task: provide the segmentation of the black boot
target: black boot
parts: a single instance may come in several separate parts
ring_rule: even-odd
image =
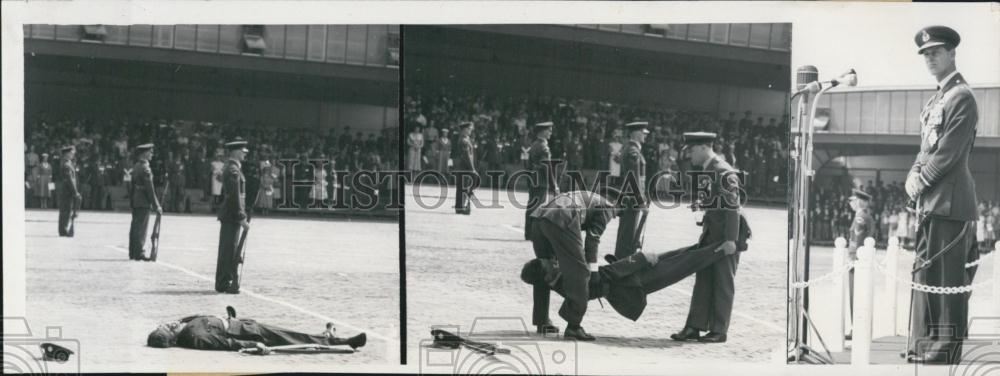
[[[710,332],[698,339],[698,342],[709,343],[723,343],[727,341],[727,335],[723,333]]]
[[[352,337],[348,338],[346,342],[352,349],[356,349],[365,346],[367,340],[365,332]]]
[[[582,326],[576,325],[569,325],[564,333],[564,338],[582,341],[594,341],[596,338],[589,334],[585,332]]]
[[[560,332],[560,328],[556,326],[550,321],[540,325],[536,325],[536,333],[541,334],[557,334]]]
[[[670,338],[676,341],[688,341],[697,340],[700,338],[700,334],[698,330],[687,326],[685,326],[680,332],[670,335]]]

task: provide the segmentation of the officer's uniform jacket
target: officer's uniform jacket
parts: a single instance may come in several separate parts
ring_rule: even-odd
[[[239,161],[232,159],[228,159],[223,170],[223,185],[222,194],[223,198],[221,208],[219,209],[218,220],[225,222],[239,222],[247,218],[245,207],[246,192],[245,189],[246,180],[241,170],[241,165]]]
[[[705,210],[702,225],[702,233],[699,239],[699,244],[713,243],[723,241],[731,241],[736,242],[738,251],[745,251],[747,247],[745,241],[749,236],[750,230],[744,218],[740,213],[740,184],[739,171],[728,164],[720,156],[716,155],[706,163],[703,171],[707,173],[700,178],[710,180],[709,197],[701,202],[700,209]]]
[[[61,197],[71,198],[79,193],[77,174],[77,172],[71,160],[64,158],[60,166],[60,183],[62,187],[61,192]]]
[[[531,188],[539,190],[545,189],[546,191],[558,193],[558,186],[551,181],[552,174],[549,170],[550,165],[546,162],[551,160],[551,153],[547,140],[538,137],[532,144],[528,152],[528,164],[527,168],[538,173],[537,185]]]
[[[642,152],[642,147],[640,143],[634,140],[629,140],[624,149],[621,155],[622,161],[621,175],[623,179],[634,180],[638,190],[637,193],[638,198],[642,200],[639,204],[644,204],[646,197],[646,181],[645,177],[646,165],[646,161]]]
[[[149,161],[141,160],[133,166],[131,185],[132,191],[130,197],[131,208],[144,208],[153,209],[159,206],[155,193],[153,177]]]
[[[921,148],[911,168],[910,174],[916,174],[926,187],[921,194],[918,201],[918,208],[922,214],[951,220],[970,221],[977,220],[975,184],[968,165],[968,160],[974,143],[978,118],[977,104],[972,91],[962,76],[956,72],[925,105],[921,114]]]
[[[180,320],[185,323],[185,327],[179,332],[176,338],[176,343],[179,347],[201,350],[220,350],[235,351],[245,348],[252,348],[256,346],[256,341],[237,339],[241,337],[248,337],[253,334],[246,326],[252,326],[255,322],[248,320],[229,320],[229,328],[227,329],[221,317],[207,316],[192,316]]]
[[[584,255],[587,263],[596,263],[600,238],[609,222],[615,217],[615,205],[599,194],[587,191],[574,191],[560,194],[537,208],[530,215],[534,218],[546,219],[560,228],[575,234],[585,232],[584,247]]]
[[[457,159],[455,162],[455,171],[475,171],[474,154],[474,147],[471,141],[470,137],[461,137],[457,146]]]

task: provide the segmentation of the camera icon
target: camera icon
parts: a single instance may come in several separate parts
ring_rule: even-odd
[[[955,329],[953,325],[929,326],[929,336],[925,338],[919,338],[914,342],[916,351],[936,360],[932,363],[916,363],[915,375],[920,375],[921,370],[928,366],[937,365],[937,369],[927,368],[927,373],[940,374],[940,366],[948,366],[948,376],[983,376],[995,374],[1000,368],[1000,317],[973,317],[969,323],[969,333],[962,343],[961,347],[943,345],[938,341],[934,341],[935,337],[950,337]]]
[[[63,374],[80,374],[79,352],[80,346],[79,340],[62,338],[62,327],[54,326],[47,327],[44,337],[34,337],[26,319],[22,317],[3,317],[3,373]]]
[[[480,317],[475,319],[467,333],[463,333],[458,325],[444,325],[432,327],[432,338],[420,341],[418,366],[420,374],[449,374],[476,375],[499,374],[560,375],[578,375],[579,361],[576,342],[542,337],[532,337],[521,317]]]

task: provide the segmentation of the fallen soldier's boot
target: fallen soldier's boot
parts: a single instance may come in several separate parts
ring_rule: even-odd
[[[365,346],[367,340],[365,333],[362,333],[347,339],[347,344],[353,349],[357,349],[357,348]]]

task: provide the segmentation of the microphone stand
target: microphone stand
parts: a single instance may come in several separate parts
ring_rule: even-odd
[[[806,117],[806,108],[810,101],[808,90],[795,93],[792,98],[802,94],[797,107],[797,122],[796,153],[795,157],[797,164],[794,194],[797,198],[793,220],[794,228],[789,267],[789,284],[792,295],[790,304],[793,308],[788,321],[792,327],[790,331],[794,334],[794,345],[789,351],[789,361],[819,364],[833,364],[832,355],[812,321],[808,313],[809,305],[808,289],[791,288],[791,282],[809,281],[810,249],[809,241],[810,205],[810,189],[814,175],[813,164],[813,152],[814,128],[812,124],[816,111],[819,97],[837,85],[833,84],[821,88],[811,102],[811,109]],[[808,333],[811,326],[824,351],[825,355],[811,348],[808,344]],[[799,267],[799,254],[803,257],[801,271]]]

